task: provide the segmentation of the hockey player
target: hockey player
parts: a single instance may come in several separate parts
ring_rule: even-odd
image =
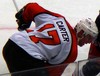
[[[91,43],[88,57],[89,61],[90,62],[88,62],[83,66],[82,70],[84,75],[82,76],[94,76],[98,75],[98,74],[100,71],[100,12],[99,10],[99,14],[96,19],[95,22],[98,29],[98,33],[99,31],[97,38]]]
[[[96,19],[95,22],[98,29],[98,34],[96,38],[95,37],[94,41],[91,42],[90,47],[88,58],[88,62],[85,63],[87,64],[84,64],[82,68],[79,70],[77,67],[74,74],[72,75],[75,76],[95,76],[99,74],[100,70],[100,12],[99,10],[99,14]],[[77,71],[79,71],[78,73],[77,75]]]
[[[89,43],[97,36],[98,32],[97,28],[94,22],[90,19],[81,20],[77,25],[76,24],[75,30],[71,27],[69,23],[65,18],[65,17],[61,15],[47,10],[42,7],[36,3],[29,3],[26,5],[15,15],[17,19],[18,27],[19,32],[11,36],[5,45],[3,49],[3,56],[7,64],[10,73],[17,72],[25,70],[34,69],[42,67],[42,68],[44,69],[40,69],[34,72],[32,71],[33,72],[24,73],[26,74],[20,76],[24,76],[61,76],[61,75],[66,67],[65,66],[60,68],[56,67],[52,69],[47,68],[43,68],[44,67],[48,66],[52,66],[70,63],[75,61],[76,60],[78,51],[77,50],[77,44],[81,46],[82,46],[86,43]],[[32,21],[35,23],[36,27],[31,30],[27,28],[29,28]]]
[[[87,64],[83,66],[83,70],[84,76],[95,76],[99,74],[100,70],[100,12],[99,10],[99,14],[96,19],[95,22],[98,29],[98,33],[99,31],[97,38],[91,43],[89,53],[88,58],[90,61],[86,63]]]

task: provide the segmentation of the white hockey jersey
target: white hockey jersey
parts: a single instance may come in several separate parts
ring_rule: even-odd
[[[48,61],[50,64],[57,64],[61,63],[65,60],[66,60],[72,50],[73,44],[73,36],[72,36],[68,26],[69,26],[66,22],[66,20],[62,17],[57,17],[51,14],[45,13],[41,13],[40,11],[40,14],[38,14],[34,15],[33,20],[34,21],[36,26],[35,28],[31,30],[27,30],[16,33],[9,38],[19,46],[25,50],[28,54],[35,58],[38,58],[39,59]],[[76,51],[77,44],[74,44],[75,49]],[[36,9],[35,7],[32,8]],[[76,53],[75,54],[76,56]]]

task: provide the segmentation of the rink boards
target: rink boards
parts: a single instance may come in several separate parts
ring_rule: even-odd
[[[82,60],[77,62],[66,64],[53,66],[41,68],[28,70],[17,72],[10,74],[11,73],[0,74],[0,76],[30,76],[30,73],[33,72],[44,69],[45,68],[46,69],[50,69],[51,70],[57,68],[58,69],[62,69],[60,68],[65,67],[65,69],[62,74],[62,76],[72,76],[73,72],[75,72],[76,65],[77,67],[78,65],[78,69],[76,70],[80,70],[83,66],[84,65],[88,62],[90,61],[94,62],[98,62],[96,63],[100,64],[100,58],[94,58],[96,59],[86,60]],[[59,73],[55,72],[55,75],[59,76]],[[100,76],[100,74],[96,75],[99,76]],[[32,76],[34,76],[33,74]],[[45,76],[45,75],[44,74],[44,76]]]

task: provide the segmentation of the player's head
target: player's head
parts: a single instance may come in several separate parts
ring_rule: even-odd
[[[78,22],[77,24],[74,29],[75,29],[77,35],[78,43],[79,46],[82,46],[87,43],[91,43],[95,38],[96,40],[96,38],[98,34],[98,30],[96,25],[95,22],[94,22],[89,18],[87,19],[80,20],[79,24]]]

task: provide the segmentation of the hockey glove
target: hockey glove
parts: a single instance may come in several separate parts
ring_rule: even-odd
[[[23,8],[15,14],[15,17],[18,19],[16,21],[18,25],[18,30],[21,31],[25,30],[30,27],[31,22],[27,23],[23,20],[23,16],[22,15],[24,11],[24,8]]]
[[[96,76],[100,71],[100,57],[99,59],[91,60],[84,65],[82,69],[84,76]]]

